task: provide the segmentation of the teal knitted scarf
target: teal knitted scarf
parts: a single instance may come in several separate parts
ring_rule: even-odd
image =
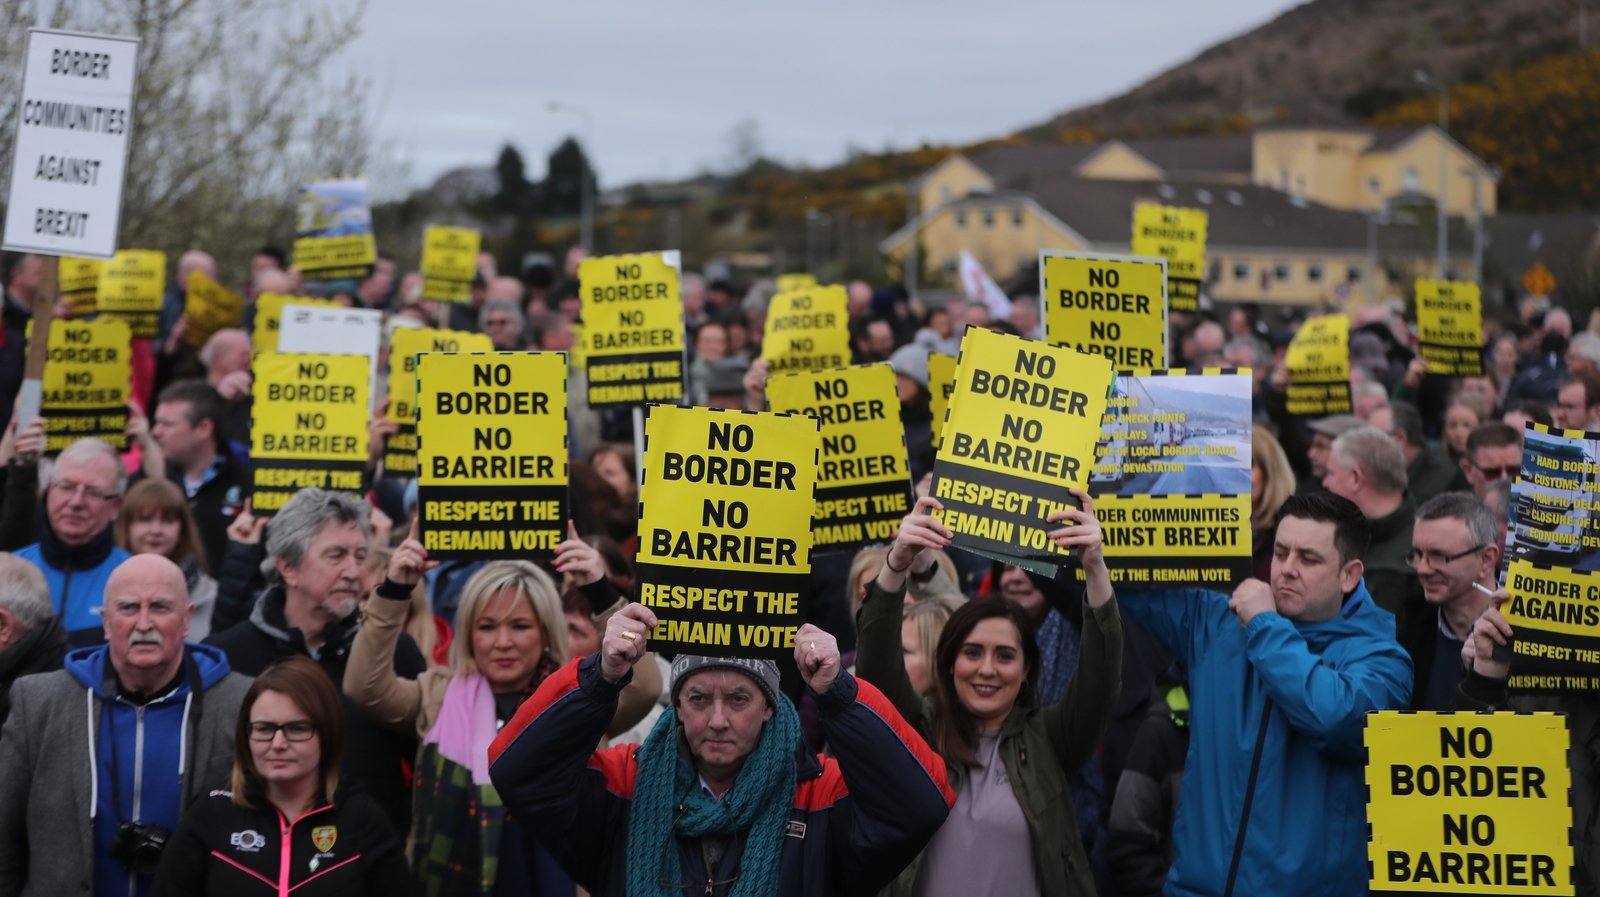
[[[738,864],[739,874],[731,892],[732,897],[767,897],[777,892],[780,852],[797,781],[795,754],[799,733],[799,720],[791,701],[780,695],[776,714],[767,722],[755,750],[747,757],[732,789],[718,800],[701,789],[693,765],[679,752],[678,721],[674,707],[667,707],[636,755],[638,767],[628,835],[627,897],[661,897],[682,894],[681,889],[665,888],[660,882],[682,883],[678,839],[696,839],[708,836],[731,837],[748,832]]]

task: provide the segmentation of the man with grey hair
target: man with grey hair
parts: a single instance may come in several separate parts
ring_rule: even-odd
[[[1352,387],[1352,402],[1353,412],[1356,416],[1369,423],[1373,413],[1389,406],[1389,393],[1381,382],[1374,380],[1367,380]]]
[[[104,640],[100,613],[105,586],[113,570],[131,555],[115,544],[113,529],[127,485],[127,474],[116,449],[100,439],[86,438],[71,443],[58,455],[44,492],[45,514],[38,526],[38,541],[17,551],[17,556],[39,567],[48,585],[55,614],[59,616],[72,646],[92,645]],[[8,507],[4,514],[19,513]]]
[[[1568,376],[1600,376],[1600,334],[1585,330],[1573,336],[1566,349],[1564,359]]]
[[[269,585],[257,598],[249,618],[206,640],[226,654],[233,669],[253,677],[279,658],[296,654],[308,656],[325,671],[336,688],[342,688],[349,652],[360,624],[359,604],[363,596],[363,567],[368,551],[370,511],[366,503],[341,493],[308,487],[295,494],[272,519],[266,534],[267,557],[261,566]],[[409,824],[410,805],[401,770],[415,755],[414,728],[386,729],[345,702],[348,739],[342,773],[361,783],[405,832]],[[427,666],[414,641],[402,633],[392,664],[397,675],[414,680]]]
[[[1436,611],[1413,614],[1399,633],[1400,641],[1412,658],[1415,677],[1411,707],[1415,710],[1453,710],[1455,694],[1463,672],[1461,652],[1478,617],[1491,604],[1490,593],[1496,586],[1496,572],[1503,548],[1496,541],[1498,529],[1490,509],[1469,492],[1446,492],[1431,499],[1417,510],[1408,562],[1415,571],[1428,606]]]
[[[9,694],[12,684],[23,676],[60,669],[65,648],[65,633],[52,608],[49,590],[39,569],[32,564],[9,553],[0,552],[0,728],[4,725],[10,708]]]
[[[1009,320],[1021,336],[1031,339],[1042,340],[1046,337],[1042,322],[1040,301],[1037,297],[1025,295],[1013,298]]]
[[[1424,607],[1421,586],[1406,560],[1412,548],[1412,527],[1416,509],[1407,491],[1406,467],[1401,449],[1394,439],[1376,428],[1362,425],[1337,437],[1331,445],[1323,485],[1328,491],[1354,502],[1367,519],[1372,545],[1364,555],[1366,588],[1380,606],[1394,614],[1402,627],[1408,614]]]
[[[1424,502],[1447,491],[1464,490],[1470,487],[1462,471],[1442,450],[1427,443],[1421,414],[1414,405],[1404,402],[1392,402],[1386,412],[1380,409],[1369,418],[1369,424],[1389,434],[1399,445],[1405,460],[1408,487],[1415,502]]]
[[[233,764],[234,732],[249,680],[232,673],[222,651],[186,643],[191,611],[183,573],[172,561],[154,553],[129,558],[110,576],[105,588],[107,644],[70,651],[62,670],[23,678],[11,688],[12,709],[0,742],[0,895],[146,894],[166,840],[189,804],[226,781]]]
[[[486,301],[479,312],[479,330],[489,337],[495,349],[501,351],[511,351],[525,348],[524,335],[525,319],[519,302],[506,298],[493,298]]]

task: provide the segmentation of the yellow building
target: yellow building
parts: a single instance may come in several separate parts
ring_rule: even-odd
[[[1145,202],[1201,208],[1209,214],[1207,294],[1216,300],[1355,304],[1405,293],[1415,276],[1433,276],[1437,266],[1431,213],[1391,224],[1377,221],[1371,210],[1400,205],[1430,205],[1436,192],[1441,147],[1448,165],[1460,175],[1446,187],[1446,207],[1456,213],[1458,200],[1471,210],[1473,177],[1484,214],[1494,210],[1494,181],[1487,167],[1432,126],[1401,133],[1348,129],[1264,129],[1253,134],[1101,142],[1097,144],[999,144],[948,157],[915,184],[922,213],[882,243],[881,250],[902,263],[915,242],[922,277],[954,273],[961,251],[971,252],[998,281],[1033,267],[1041,248],[1128,253],[1133,206]],[[1470,228],[1459,219],[1452,222],[1449,261],[1451,276],[1471,276]]]

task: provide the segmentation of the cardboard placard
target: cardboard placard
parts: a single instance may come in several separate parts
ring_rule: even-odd
[[[430,226],[424,229],[420,269],[423,280],[423,295],[425,299],[454,302],[469,302],[471,298],[471,285],[477,274],[477,259],[481,244],[481,234],[473,229],[456,227]]]
[[[929,355],[929,376],[930,410],[932,417],[933,443],[936,449],[942,437],[949,399],[955,388],[955,375],[957,356],[932,351]]]
[[[1208,225],[1208,214],[1205,210],[1140,203],[1134,209],[1131,251],[1134,256],[1164,259],[1166,264],[1168,306],[1175,312],[1198,312],[1199,292],[1205,277],[1205,260]]]
[[[896,376],[889,364],[874,364],[820,372],[796,372],[769,378],[765,390],[772,411],[801,413],[819,421],[821,445],[816,507],[812,517],[814,553],[853,552],[866,545],[891,540],[913,503],[903,424],[900,420]]]
[[[301,185],[298,202],[296,237],[293,248],[294,262],[307,279],[322,280],[366,277],[376,263],[377,254],[368,201],[368,184],[366,178],[346,178],[320,181]]]
[[[253,364],[252,448],[253,498],[252,511],[257,515],[273,515],[301,488],[316,487],[362,497],[368,449],[369,370],[366,358],[356,355],[308,355],[274,354],[258,357]]]
[[[1349,334],[1350,318],[1344,314],[1329,314],[1308,319],[1295,336],[1288,349],[1286,359],[1289,375],[1287,391],[1287,409],[1290,414],[1312,416],[1352,413],[1350,374]]]
[[[96,300],[100,275],[104,262],[94,258],[61,257],[58,262],[58,282],[59,300],[67,307],[67,317],[73,319],[87,317],[95,314],[97,310]]]
[[[678,402],[684,394],[684,327],[677,251],[618,256],[584,258],[579,269],[584,315],[582,338],[588,404],[594,408],[638,406],[649,402]]]
[[[770,361],[769,375],[799,370],[817,370],[847,366],[851,360],[850,336],[848,326],[848,298],[844,287],[835,285],[775,294],[769,306],[762,346],[762,357]]]
[[[385,474],[406,477],[416,476],[417,468],[416,391],[416,360],[420,353],[493,352],[494,348],[490,338],[482,334],[427,328],[399,328],[394,331],[391,340],[386,418],[400,424],[400,430],[386,439],[383,460]]]
[[[128,397],[131,378],[131,337],[127,324],[114,318],[91,321],[55,321],[49,329],[48,355],[44,371],[40,415],[45,420],[46,454],[53,456],[76,440],[89,437],[101,439],[121,451],[127,448]],[[25,330],[31,340],[32,324],[30,320]]]
[[[1045,299],[1046,342],[1085,353],[1104,355],[1117,370],[1163,368],[1167,358],[1167,280],[1164,260],[1088,253],[1063,253],[1045,250],[1040,253],[1041,296]]]
[[[246,302],[245,297],[222,286],[201,271],[191,271],[187,285],[185,311],[188,323],[182,341],[198,349],[216,332],[223,329],[239,327],[242,322]]]
[[[149,250],[122,250],[117,252],[112,260],[102,266],[97,287],[96,307],[100,315],[122,319],[128,325],[133,338],[154,338],[158,332],[165,291],[166,261],[164,252]]]
[[[1443,376],[1483,376],[1483,334],[1481,292],[1478,284],[1467,281],[1449,281],[1418,279],[1415,284],[1418,328],[1419,350],[1426,361],[1428,374]]]
[[[253,350],[256,354],[277,352],[283,309],[288,305],[328,308],[342,307],[332,301],[274,293],[262,293],[257,298],[252,338]]]
[[[723,411],[709,408],[651,405],[646,410],[646,446],[641,470],[640,543],[636,558],[636,592],[640,602],[651,608],[660,620],[649,636],[652,650],[724,656],[778,659],[793,653],[795,629],[804,621],[811,566],[811,527],[820,445],[817,421],[804,415]]]
[[[431,558],[450,560],[531,559],[552,557],[554,547],[566,538],[568,522],[567,363],[565,353],[425,353],[418,358],[418,497],[419,535]]]

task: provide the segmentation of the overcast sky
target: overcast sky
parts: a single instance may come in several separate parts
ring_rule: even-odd
[[[378,136],[408,165],[410,181],[421,186],[456,165],[488,165],[508,140],[524,151],[532,178],[542,177],[545,157],[566,133],[583,134],[579,116],[546,111],[552,101],[586,109],[593,121],[591,156],[603,186],[690,175],[730,158],[729,132],[745,118],[758,121],[765,154],[787,162],[832,163],[851,145],[869,149],[968,141],[1005,134],[1081,104],[1112,96],[1224,39],[1254,28],[1295,4],[1289,0],[1002,0],[956,3],[901,0],[767,4],[736,0],[708,0],[488,3],[483,0],[375,0],[368,6],[364,34],[338,61],[371,77]]]

